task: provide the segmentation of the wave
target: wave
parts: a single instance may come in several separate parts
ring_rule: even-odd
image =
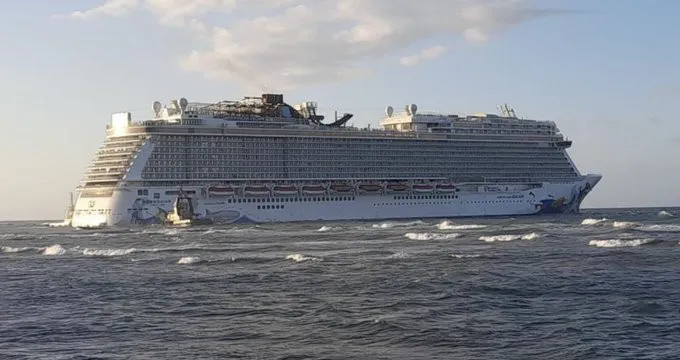
[[[607,221],[609,219],[605,218],[598,219],[586,218],[588,219],[584,219],[581,223],[581,225],[597,225]]]
[[[57,256],[62,255],[66,253],[66,249],[64,249],[61,245],[57,244],[46,247],[42,248],[41,247],[40,251],[43,255],[52,256]]]
[[[321,232],[338,231],[342,229],[341,227],[323,226],[316,231]]]
[[[643,238],[641,239],[609,239],[591,240],[588,245],[590,246],[606,248],[634,247],[636,247],[655,242],[655,240],[650,238]]]
[[[528,233],[530,234],[518,235],[519,234],[513,235],[508,234],[504,235],[482,236],[478,239],[487,242],[506,242],[518,240],[534,240],[540,237],[537,233]]]
[[[445,221],[437,225],[438,229],[443,230],[468,230],[483,229],[487,227],[486,225],[470,224],[466,224],[456,225],[449,221]]]
[[[61,222],[42,223],[43,226],[54,227],[66,227],[71,225],[71,223],[69,221],[65,220]]]
[[[398,227],[407,227],[420,226],[426,224],[422,221],[418,220],[419,221],[401,222],[386,222],[378,224],[373,224],[372,227],[375,228],[379,228],[384,229]]]
[[[20,253],[30,251],[35,251],[39,250],[38,248],[30,247],[24,247],[18,248],[6,246],[2,246],[1,248],[0,246],[0,251],[4,253]]]
[[[177,264],[182,264],[184,265],[193,264],[197,263],[201,261],[200,259],[201,258],[188,256],[189,257],[183,257],[178,260]]]
[[[91,249],[87,248],[82,250],[81,254],[88,256],[100,256],[104,257],[121,256],[127,255],[135,252],[139,250],[134,248],[124,249]]]
[[[292,255],[287,255],[286,258],[288,260],[292,260],[296,262],[315,261],[321,261],[322,259],[310,256],[306,256],[302,254],[290,254]]]
[[[460,234],[456,233],[445,234],[433,233],[406,233],[404,236],[412,240],[425,240],[423,241],[432,240],[447,240],[454,239],[460,236]]]
[[[632,228],[640,226],[641,224],[636,222],[620,221],[616,221],[611,225],[615,228]]]
[[[478,258],[482,256],[483,255],[475,254],[450,254],[450,256],[458,259],[473,258]]]
[[[674,217],[674,214],[671,213],[667,211],[663,210],[656,215],[659,217]]]

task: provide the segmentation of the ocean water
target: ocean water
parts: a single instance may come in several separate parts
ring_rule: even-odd
[[[587,210],[578,215],[485,219],[279,224],[200,227],[184,229],[155,227],[92,231],[48,227],[42,222],[0,223],[0,359],[548,359],[679,359],[680,351],[680,209],[617,209],[613,210]]]

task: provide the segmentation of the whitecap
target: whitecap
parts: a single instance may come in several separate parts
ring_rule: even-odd
[[[433,233],[406,233],[404,236],[412,240],[425,240],[423,241],[432,240],[447,240],[454,239],[460,236],[460,234],[456,233],[445,234]]]
[[[0,246],[0,250],[4,253],[19,253],[28,251],[37,249],[30,247],[22,247],[20,248],[5,246],[1,247]]]
[[[450,256],[458,259],[471,258],[478,258],[482,256],[478,254],[450,254]]]
[[[336,231],[342,229],[339,227],[325,226],[321,226],[317,231],[319,232],[323,232]]]
[[[101,256],[103,257],[122,256],[138,251],[134,248],[124,249],[91,249],[87,248],[83,249],[81,253],[86,256]]]
[[[438,229],[443,230],[468,230],[483,229],[487,227],[486,225],[470,224],[464,224],[456,225],[449,221],[445,221],[437,225]]]
[[[530,234],[518,235],[519,234],[512,235],[508,234],[504,235],[482,236],[478,239],[487,242],[506,242],[518,240],[534,240],[540,237],[535,233],[528,233]]]
[[[196,257],[192,257],[191,256],[187,257],[183,257],[178,260],[177,264],[183,264],[185,265],[192,264],[196,263],[200,261],[200,258]]]
[[[581,225],[595,225],[600,224],[608,220],[607,218],[596,219],[588,218],[586,219],[584,219],[581,223]]]
[[[633,247],[636,247],[651,243],[655,240],[653,239],[646,238],[642,239],[633,239],[629,240],[619,239],[609,239],[591,240],[588,245],[591,246],[607,248]]]
[[[674,215],[668,211],[662,210],[656,215],[659,217],[674,217]]]
[[[611,225],[615,228],[631,228],[635,227],[640,226],[640,224],[635,222],[620,221],[616,221]]]
[[[57,244],[46,247],[40,249],[43,255],[54,256],[62,255],[66,253],[66,251],[61,245]]]
[[[296,262],[313,261],[322,261],[320,260],[322,259],[309,256],[306,256],[302,254],[291,254],[286,256],[287,261],[288,260],[292,260]]]
[[[422,221],[418,220],[419,221],[403,222],[386,222],[378,224],[373,224],[372,227],[375,228],[379,228],[386,229],[384,228],[405,227],[410,227],[422,225],[424,224]]]

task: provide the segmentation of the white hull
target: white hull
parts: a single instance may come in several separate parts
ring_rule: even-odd
[[[277,222],[357,220],[439,218],[532,215],[531,214],[577,212],[584,197],[600,180],[600,175],[590,175],[570,183],[545,183],[541,186],[520,191],[504,185],[489,190],[482,185],[476,191],[461,191],[454,194],[436,193],[427,194],[419,193],[357,194],[341,194],[285,196],[273,196],[265,198],[256,196],[242,198],[234,197],[197,196],[198,203],[197,211],[217,223],[254,223]],[[90,198],[78,197],[71,226],[78,227],[128,226],[160,223],[165,214],[171,210],[175,196],[165,193],[176,188],[147,188],[149,196],[137,196],[137,190],[142,188],[126,187],[117,189],[110,198]],[[198,187],[196,194],[202,194]]]

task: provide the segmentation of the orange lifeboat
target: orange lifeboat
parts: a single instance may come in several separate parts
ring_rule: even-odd
[[[394,184],[390,184],[386,185],[386,189],[390,192],[403,192],[407,190],[408,188],[409,187],[405,184],[399,183],[392,183]]]
[[[330,186],[330,190],[336,193],[348,193],[352,191],[352,187],[350,185],[344,184],[333,184],[331,185]]]
[[[427,193],[432,192],[434,188],[432,185],[428,184],[416,184],[412,185],[413,192],[423,193]]]
[[[304,194],[309,195],[320,195],[325,194],[326,190],[322,185],[306,185],[301,187],[301,189]]]
[[[273,189],[276,194],[281,195],[295,195],[298,193],[297,189],[295,185],[275,185]]]
[[[270,190],[268,187],[261,185],[248,185],[250,186],[245,186],[244,189],[245,194],[250,195],[255,195],[259,196],[268,195],[270,194]]]
[[[447,193],[454,192],[456,189],[454,184],[450,183],[444,183],[436,185],[436,188],[438,192]]]
[[[234,195],[235,191],[233,187],[226,185],[224,186],[212,186],[208,188],[209,194],[212,196],[229,196]]]
[[[376,184],[371,183],[367,184],[361,184],[358,186],[359,190],[363,193],[374,193],[379,192],[382,188],[381,184]]]

